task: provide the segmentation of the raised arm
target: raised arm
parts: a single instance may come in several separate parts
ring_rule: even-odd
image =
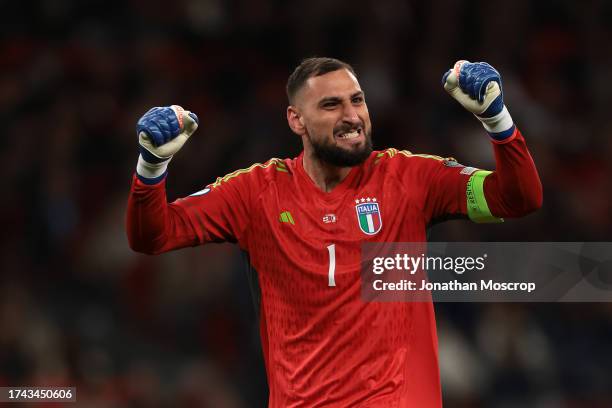
[[[467,213],[475,222],[486,221],[491,218],[518,217],[531,213],[542,206],[542,186],[535,165],[526,145],[525,140],[515,125],[503,100],[501,76],[493,67],[484,62],[472,63],[465,61],[459,61],[442,77],[445,90],[463,106],[480,120],[488,133],[494,146],[496,169],[492,172],[479,171],[474,173],[468,181]]]
[[[167,204],[165,184],[168,164],[172,157],[184,144],[197,128],[198,120],[194,114],[174,105],[170,107],[152,108],[138,121],[137,128],[140,149],[140,153],[128,200],[126,223],[126,230],[130,247],[136,251],[149,254],[157,254],[179,248],[211,242],[240,242],[244,237],[245,227],[248,223],[248,207],[249,199],[248,180],[244,178],[225,183],[214,183],[190,196]]]

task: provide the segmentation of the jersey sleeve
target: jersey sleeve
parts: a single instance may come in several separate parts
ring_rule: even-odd
[[[208,185],[203,189],[187,197],[179,199],[170,205],[180,209],[186,216],[196,232],[197,245],[211,242],[238,242],[242,243],[245,239],[248,222],[250,218],[252,191],[256,190],[253,185],[258,182],[252,174],[243,174],[235,172]]]
[[[428,224],[450,218],[466,217],[470,212],[468,204],[469,190],[473,182],[482,171],[473,167],[467,167],[460,164],[453,158],[445,158],[427,155],[417,155],[418,162],[421,167],[418,171],[418,177],[423,190],[423,211]],[[490,219],[489,222],[494,222],[498,219]]]
[[[543,189],[535,163],[527,147],[526,141],[519,130],[515,129],[513,135],[503,142],[493,141],[493,145],[496,163],[496,169],[484,177],[482,184],[482,190],[477,190],[475,199],[485,203],[493,216],[511,218],[524,216],[536,210],[542,206],[543,198]]]
[[[399,152],[411,160],[405,162],[401,170],[404,186],[415,185],[420,187],[423,202],[422,206],[427,224],[448,218],[465,216],[477,223],[492,223],[503,222],[503,218],[519,217],[531,213],[542,205],[542,186],[533,160],[528,150],[524,139],[517,128],[515,133],[503,143],[493,143],[496,163],[496,170],[490,171],[462,165],[453,159],[430,155],[420,155],[407,152]]]
[[[475,223],[502,223],[504,218],[496,216],[492,213],[484,193],[484,183],[486,178],[494,172],[473,167],[461,165],[453,158],[440,159],[436,164],[430,163],[430,176],[427,180],[424,209],[429,223],[460,216],[465,216]]]
[[[246,240],[252,204],[260,190],[258,173],[255,165],[248,169],[239,170],[218,179],[201,190],[187,197],[179,199],[171,203],[167,203],[166,198],[165,180],[155,185],[148,185],[141,182],[137,177],[133,178],[128,204],[126,229],[130,245],[135,251],[153,254],[161,253],[180,248],[213,242],[238,242],[241,247],[246,247]]]

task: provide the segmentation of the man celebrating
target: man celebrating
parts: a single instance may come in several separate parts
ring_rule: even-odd
[[[441,407],[435,319],[431,302],[364,302],[360,297],[360,251],[362,242],[424,242],[428,225],[445,218],[462,216],[477,222],[500,222],[502,217],[520,217],[540,207],[542,196],[540,180],[523,138],[503,103],[500,74],[488,64],[459,61],[443,76],[444,88],[482,123],[489,134],[495,153],[497,171],[491,172],[463,166],[437,156],[413,154],[393,149],[372,151],[371,124],[364,94],[351,65],[332,58],[312,58],[304,60],[289,77],[287,118],[290,129],[302,138],[304,150],[296,159],[274,159],[225,175],[195,194],[168,204],[164,185],[168,162],[197,128],[197,117],[177,106],[150,109],[138,122],[137,129],[141,151],[129,198],[126,229],[132,249],[151,254],[212,242],[235,241],[248,255],[252,283],[257,302],[260,330],[270,392],[269,407]]]

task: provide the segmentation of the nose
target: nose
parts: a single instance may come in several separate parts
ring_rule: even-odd
[[[352,125],[359,125],[361,124],[361,120],[358,114],[357,108],[350,103],[347,104],[345,104],[343,111],[343,121]]]

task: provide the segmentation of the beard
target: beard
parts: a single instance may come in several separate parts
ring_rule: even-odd
[[[337,145],[334,138],[331,142],[328,138],[310,138],[310,142],[313,147],[315,157],[321,161],[327,164],[339,167],[352,167],[361,164],[369,157],[373,150],[371,134],[371,130],[365,131],[364,128],[365,138],[365,142],[363,145],[353,146],[347,149]]]

